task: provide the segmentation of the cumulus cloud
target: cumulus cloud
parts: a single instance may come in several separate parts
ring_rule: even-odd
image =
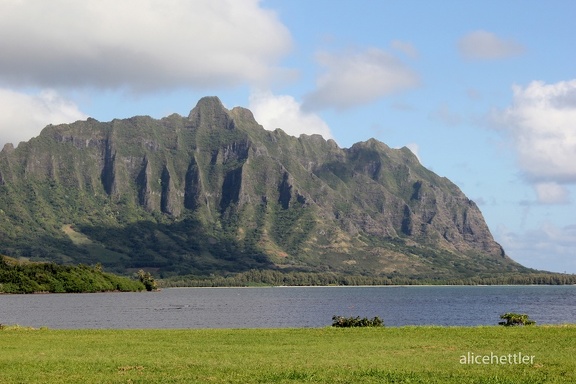
[[[251,94],[249,101],[249,108],[253,113],[257,121],[267,130],[281,129],[290,135],[297,136],[301,134],[320,134],[326,139],[333,138],[329,126],[317,115],[313,113],[303,111],[300,104],[292,96],[284,95],[275,95],[267,91],[256,91]]]
[[[520,55],[525,51],[524,46],[514,40],[508,39],[503,39],[490,32],[479,30],[470,33],[460,39],[458,43],[458,49],[463,58],[474,60],[484,60],[508,58]]]
[[[88,1],[54,0],[50,1],[21,0],[0,2],[0,67],[0,82],[9,87],[33,86],[54,88],[62,86],[87,86],[99,88],[120,88],[138,91],[172,87],[191,87],[228,86],[245,82],[258,83],[280,75],[283,71],[275,66],[278,59],[288,52],[292,43],[290,33],[273,12],[261,8],[258,0],[173,0],[169,1],[147,0],[110,0]]]
[[[448,126],[457,126],[461,124],[463,119],[458,113],[452,111],[447,103],[442,103],[436,110],[432,111],[429,115],[433,120],[439,121],[444,124]]]
[[[37,136],[46,125],[51,124],[69,123],[88,117],[82,113],[74,103],[62,97],[56,92],[52,90],[46,90],[36,94],[28,94],[20,93],[5,89],[0,89],[0,104],[2,107],[0,110],[0,149],[7,143],[12,143],[15,145],[22,141],[26,141],[35,136]]]
[[[576,257],[573,250],[576,249],[576,225],[568,225],[563,227],[559,227],[553,224],[547,222],[540,225],[540,227],[519,233],[511,231],[504,227],[498,228],[497,232],[495,236],[510,256],[515,260],[528,267],[556,272],[561,272],[576,273]]]
[[[539,185],[537,192],[542,202],[558,202],[566,199],[566,192],[558,184],[576,184],[576,80],[571,80],[550,84],[538,81],[532,82],[527,87],[513,86],[513,92],[514,96],[512,105],[505,110],[496,112],[494,116],[499,126],[510,134],[515,149],[517,153],[519,165],[526,179],[535,184]]]
[[[319,65],[325,68],[325,72],[317,79],[315,90],[305,96],[303,105],[306,110],[313,110],[327,108],[345,109],[373,101],[381,97],[417,86],[419,82],[419,76],[405,64],[394,56],[382,50],[374,48],[362,51],[346,52],[335,54],[323,52],[317,55],[317,61]]]
[[[411,43],[403,41],[398,40],[394,40],[391,44],[392,48],[399,51],[403,53],[407,56],[414,59],[418,57],[419,55],[418,51],[416,49]]]
[[[538,202],[545,204],[566,204],[570,202],[569,197],[569,191],[565,187],[554,182],[546,182],[542,183],[538,183],[534,186],[537,194]]]

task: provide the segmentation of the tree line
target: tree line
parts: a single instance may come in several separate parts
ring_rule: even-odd
[[[96,292],[117,291],[141,291],[147,289],[151,282],[142,281],[142,278],[136,279],[115,275],[111,273],[103,272],[100,265],[92,266],[80,265],[74,266],[51,263],[22,262],[5,256],[0,256],[0,293],[37,293],[41,292],[62,293]],[[152,276],[144,275],[148,280]]]
[[[522,274],[451,279],[435,279],[423,277],[397,276],[374,276],[354,275],[332,272],[308,272],[292,271],[288,272],[273,270],[254,270],[227,275],[196,276],[192,275],[170,277],[160,281],[160,286],[167,287],[189,286],[194,287],[238,287],[263,285],[268,286],[316,286],[339,285],[349,286],[366,285],[567,285],[576,284],[576,275],[552,273],[526,273]]]

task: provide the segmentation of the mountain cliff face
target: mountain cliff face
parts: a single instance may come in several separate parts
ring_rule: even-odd
[[[394,275],[448,277],[521,270],[521,266],[510,260],[493,238],[477,206],[462,193],[456,185],[424,168],[407,148],[393,149],[374,139],[344,149],[318,135],[292,137],[279,130],[266,132],[255,120],[251,112],[243,108],[225,109],[217,97],[202,98],[186,118],[175,114],[159,120],[144,116],[102,123],[93,119],[45,128],[39,136],[15,148],[7,144],[0,153],[0,253],[63,262],[100,263],[117,271],[133,268],[154,268],[161,274],[189,273],[200,274],[233,272],[256,268],[346,272],[373,275]]]

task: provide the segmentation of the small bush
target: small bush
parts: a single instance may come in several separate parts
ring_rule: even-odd
[[[505,320],[498,323],[499,325],[508,326],[523,326],[534,325],[536,322],[530,319],[527,314],[507,313],[500,316],[501,319]]]
[[[384,326],[383,320],[376,316],[372,319],[356,317],[351,317],[347,318],[340,316],[333,316],[332,319],[333,321],[332,326],[335,327],[379,327]]]

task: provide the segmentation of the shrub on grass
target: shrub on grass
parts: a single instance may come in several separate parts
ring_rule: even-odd
[[[333,321],[332,326],[335,327],[379,327],[384,326],[383,320],[382,320],[377,316],[372,319],[356,317],[350,317],[348,318],[340,316],[333,316],[332,319]]]
[[[507,313],[500,316],[501,319],[505,320],[498,323],[499,325],[508,326],[523,326],[534,325],[536,322],[530,319],[527,314]]]

